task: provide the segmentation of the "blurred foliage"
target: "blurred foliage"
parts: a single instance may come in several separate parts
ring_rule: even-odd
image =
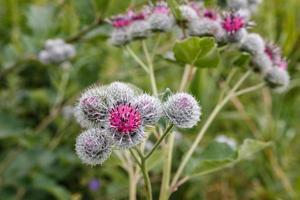
[[[0,199],[128,199],[128,175],[120,166],[120,162],[114,154],[103,166],[92,168],[82,165],[74,153],[75,138],[82,131],[68,111],[68,107],[73,106],[80,91],[95,83],[105,84],[115,80],[127,81],[140,87],[144,90],[150,92],[150,82],[144,72],[125,51],[111,46],[106,42],[111,27],[106,25],[97,27],[74,44],[77,49],[77,56],[71,62],[69,68],[53,65],[42,65],[35,59],[46,39],[59,37],[68,39],[99,17],[103,18],[125,11],[132,2],[124,0],[55,0],[0,0],[0,7],[0,103]],[[191,168],[205,152],[204,147],[209,147],[214,137],[220,134],[228,135],[236,139],[240,145],[245,138],[253,138],[265,141],[272,141],[273,145],[249,160],[211,175],[207,175],[188,182],[172,195],[171,199],[289,199],[279,167],[283,170],[298,198],[300,198],[300,159],[298,155],[300,148],[300,109],[299,105],[300,99],[300,47],[300,0],[265,0],[254,18],[257,24],[253,31],[261,33],[264,37],[279,44],[290,62],[288,67],[292,77],[291,89],[284,95],[273,94],[267,89],[233,100],[222,112],[208,132],[190,164]],[[195,79],[190,87],[191,92],[199,99],[203,107],[203,122],[218,100],[219,88],[233,68],[240,75],[246,68],[234,68],[235,65],[246,66],[248,62],[247,55],[225,54],[217,68],[205,68],[198,70]],[[168,88],[175,92],[184,68],[162,56],[174,47],[176,34],[167,34],[149,38],[147,42],[150,49],[155,48],[155,44],[160,41],[154,65],[160,92]],[[198,128],[195,128],[176,140],[174,156],[174,171],[178,165],[181,157],[191,144]],[[155,169],[162,164],[158,151],[151,162],[154,197],[158,196],[160,175]],[[89,191],[88,182],[95,178],[99,179],[102,185],[98,191]],[[140,43],[133,43],[131,47],[139,53],[141,48]],[[252,76],[249,85],[260,80],[259,76]],[[232,154],[226,147],[222,152],[232,159]],[[141,5],[147,1],[135,0],[134,5]],[[139,199],[143,199],[143,190],[138,190]],[[209,5],[215,5],[216,1],[205,1]],[[141,181],[137,187],[142,187]]]

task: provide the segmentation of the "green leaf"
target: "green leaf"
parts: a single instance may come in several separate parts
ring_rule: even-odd
[[[64,200],[71,199],[71,195],[69,191],[62,186],[58,185],[53,179],[42,174],[35,174],[33,177],[33,184],[35,188],[40,189],[46,191],[51,194],[57,199],[60,200]]]
[[[174,54],[177,61],[182,63],[184,64],[188,64],[201,68],[210,68],[217,67],[219,63],[220,59],[220,56],[218,51],[216,42],[215,42],[214,38],[208,37],[199,38],[197,37],[190,37],[190,38],[180,41],[176,42],[176,43],[173,49]]]
[[[192,170],[191,177],[195,177],[200,176],[214,172],[233,165],[252,156],[256,153],[267,147],[272,143],[268,142],[264,142],[256,140],[250,139],[245,139],[242,145],[235,151],[225,143],[212,142],[200,155],[200,160]]]
[[[245,139],[243,143],[240,147],[238,151],[238,158],[236,159],[241,160],[246,159],[252,156],[256,153],[271,145],[273,143],[269,142],[264,142],[256,140],[250,139]]]

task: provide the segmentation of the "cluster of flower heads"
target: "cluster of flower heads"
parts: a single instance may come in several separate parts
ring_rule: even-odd
[[[282,55],[279,47],[271,43],[267,42],[258,34],[248,32],[248,28],[253,24],[250,20],[251,15],[257,8],[262,0],[228,0],[227,3],[231,11],[222,13],[218,10],[205,8],[202,2],[190,2],[179,6],[180,15],[180,19],[175,19],[168,5],[165,1],[158,1],[155,5],[147,6],[139,12],[133,12],[131,9],[128,13],[112,18],[111,24],[114,27],[111,36],[111,41],[113,45],[120,46],[125,45],[129,42],[138,39],[143,39],[149,37],[152,32],[166,32],[171,30],[178,23],[181,27],[183,23],[188,32],[188,35],[198,37],[210,36],[215,38],[219,44],[233,43],[238,45],[242,51],[246,51],[252,55],[252,60],[253,69],[261,74],[264,78],[266,82],[275,92],[284,92],[288,87],[290,79],[287,69],[287,61]]]
[[[144,128],[149,125],[155,125],[164,116],[173,124],[178,127],[185,128],[190,128],[196,125],[200,118],[201,112],[197,101],[190,95],[186,93],[177,93],[170,96],[166,102],[162,103],[159,98],[151,96],[147,94],[140,94],[131,86],[125,83],[118,82],[114,82],[104,86],[97,86],[87,89],[80,97],[76,106],[75,112],[75,116],[80,125],[86,130],[77,137],[76,144],[76,151],[79,158],[86,164],[93,165],[102,164],[110,155],[113,148],[120,149],[130,148],[141,143],[145,140],[146,136]]]
[[[167,4],[165,1],[159,1],[154,5],[145,6],[142,10],[135,12],[131,10],[124,14],[119,15],[111,19],[111,22],[113,29],[111,36],[111,43],[117,46],[121,46],[137,39],[143,39],[149,37],[152,32],[166,32],[171,31],[178,21],[181,27],[184,23],[188,27],[190,35],[195,36],[215,36],[219,42],[240,40],[242,36],[246,33],[246,29],[253,9],[255,3],[249,0],[249,2],[245,1],[248,7],[240,6],[236,6],[232,3],[233,1],[228,2],[229,5],[237,10],[236,12],[228,12],[222,15],[217,10],[205,8],[202,2],[190,2],[179,6],[180,16],[176,20]]]
[[[260,35],[255,33],[251,33],[246,35],[241,42],[240,46],[241,50],[244,50],[252,55],[252,63],[254,71],[259,72],[264,78],[267,84],[276,92],[282,92],[286,90],[289,86],[290,78],[287,68],[288,64],[286,60],[283,56],[279,47],[272,43],[264,41]]]
[[[76,55],[76,51],[73,45],[65,43],[66,42],[62,39],[58,39],[60,38],[56,39],[49,39],[45,42],[44,47],[44,49],[38,54],[39,61],[45,64],[56,64],[63,63],[63,62],[72,58]]]

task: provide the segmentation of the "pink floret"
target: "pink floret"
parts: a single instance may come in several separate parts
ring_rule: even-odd
[[[123,105],[120,105],[111,110],[109,120],[111,127],[115,129],[119,132],[123,134],[127,134],[136,130],[141,124],[141,116],[140,114],[134,106],[129,105],[125,104],[121,104]]]
[[[239,31],[241,28],[245,27],[245,22],[243,17],[237,16],[233,14],[230,14],[230,15],[224,18],[222,24],[223,27],[225,31],[230,32],[230,33]]]

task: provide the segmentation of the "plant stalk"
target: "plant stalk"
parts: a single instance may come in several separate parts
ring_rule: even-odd
[[[171,184],[171,188],[173,188],[177,183],[187,163],[191,157],[204,135],[219,112],[226,104],[231,98],[234,94],[235,92],[251,73],[249,69],[240,79],[229,92],[227,96],[218,104],[216,106],[205,123],[202,128],[199,132],[194,142],[189,150],[183,157],[183,159],[180,164],[179,167],[176,172]]]

